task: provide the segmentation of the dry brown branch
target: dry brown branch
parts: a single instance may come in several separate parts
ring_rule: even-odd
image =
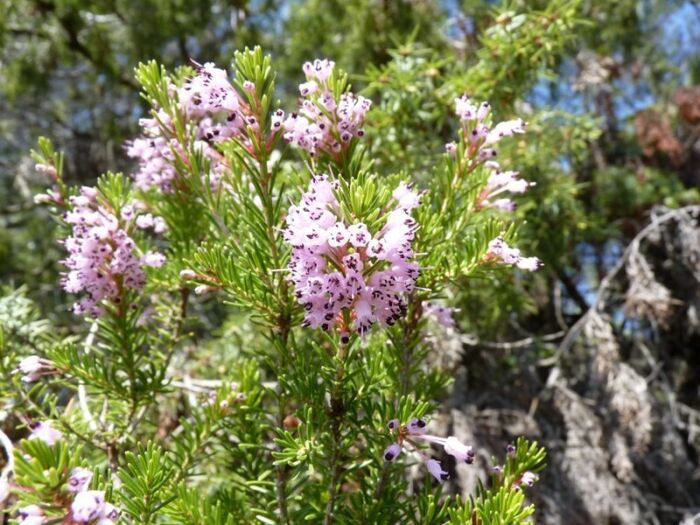
[[[568,351],[591,316],[595,313],[601,311],[605,308],[607,299],[609,295],[611,286],[620,270],[624,268],[629,258],[638,253],[642,241],[663,224],[671,220],[678,220],[684,215],[700,214],[700,205],[691,205],[664,213],[659,217],[652,217],[652,222],[639,232],[627,247],[612,269],[608,272],[601,282],[595,300],[588,310],[571,328],[560,345],[558,351],[559,355]]]

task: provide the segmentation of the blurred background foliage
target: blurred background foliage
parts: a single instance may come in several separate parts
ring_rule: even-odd
[[[510,274],[460,283],[461,328],[478,336],[499,339],[547,333],[576,320],[594,300],[596,285],[622,249],[644,224],[646,212],[656,203],[672,207],[699,200],[700,169],[700,6],[693,2],[666,0],[507,0],[292,0],[172,1],[2,0],[0,22],[0,280],[15,287],[23,284],[47,317],[65,316],[66,299],[56,285],[61,249],[53,239],[50,218],[32,204],[32,194],[46,184],[35,172],[28,153],[39,135],[50,136],[65,153],[67,181],[92,183],[100,172],[131,169],[122,145],[138,133],[137,122],[146,110],[133,78],[134,66],[153,57],[170,69],[193,61],[229,64],[235,49],[260,43],[272,56],[281,81],[278,94],[284,108],[292,107],[303,61],[327,56],[352,73],[354,86],[374,101],[368,133],[376,170],[387,174],[399,168],[425,181],[454,131],[453,98],[463,92],[491,102],[498,118],[524,117],[530,124],[529,132],[501,153],[503,167],[519,170],[537,185],[519,201],[520,248],[543,259],[546,266],[533,277]],[[225,311],[214,310],[205,324],[225,327]]]

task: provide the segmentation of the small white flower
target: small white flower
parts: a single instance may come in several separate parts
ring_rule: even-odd
[[[71,472],[70,477],[68,481],[68,490],[72,492],[81,492],[86,489],[89,485],[92,479],[93,475],[91,471],[87,469],[79,467],[75,467]]]
[[[46,421],[44,422],[40,422],[33,426],[29,439],[39,439],[47,444],[47,445],[52,446],[64,436],[59,430],[53,428],[51,421]]]
[[[445,440],[444,449],[447,454],[454,456],[457,460],[466,462],[467,463],[472,463],[474,459],[474,452],[471,446],[465,445],[454,436],[450,436]]]
[[[525,471],[521,477],[520,486],[525,485],[529,487],[533,487],[534,483],[538,481],[539,477],[538,475],[530,471]]]
[[[385,461],[390,462],[394,460],[400,453],[402,449],[401,445],[397,443],[393,443],[386,448],[384,452],[384,457]]]
[[[41,508],[37,505],[31,505],[19,509],[18,513],[20,518],[19,525],[43,525],[46,521]]]
[[[432,459],[428,459],[426,462],[426,466],[430,473],[439,481],[444,481],[448,479],[449,475],[446,471],[442,470],[441,464],[436,460]]]
[[[89,523],[97,518],[101,515],[105,501],[103,491],[90,490],[77,493],[71,507],[72,516],[73,520],[79,523]]]

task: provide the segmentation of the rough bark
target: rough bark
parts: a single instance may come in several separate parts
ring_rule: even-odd
[[[471,494],[478,479],[486,480],[494,456],[502,458],[507,444],[520,434],[536,439],[548,448],[548,466],[537,486],[527,492],[538,508],[535,522],[550,525],[626,524],[671,524],[700,522],[700,206],[691,206],[678,210],[654,209],[650,223],[631,243],[616,266],[602,283],[596,301],[559,346],[553,346],[554,358],[541,359],[536,347],[458,346],[445,342],[440,351],[443,365],[456,365],[456,382],[441,418],[435,422],[437,432],[455,434],[479,448],[477,466],[458,465],[452,489],[460,493]],[[518,366],[504,370],[505,353],[517,359]]]

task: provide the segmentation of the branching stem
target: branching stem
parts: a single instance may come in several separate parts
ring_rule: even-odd
[[[330,525],[333,521],[338,489],[342,473],[342,465],[340,459],[342,439],[341,425],[345,411],[345,408],[342,395],[342,389],[344,373],[344,363],[346,355],[346,346],[340,345],[338,349],[338,363],[336,369],[336,374],[330,401],[331,431],[332,447],[330,459],[330,465],[331,477],[329,491],[329,498],[327,503],[324,521],[324,525]]]
[[[418,328],[418,324],[422,314],[421,300],[414,294],[410,297],[409,310],[409,314],[406,321],[403,326],[401,358],[398,391],[398,395],[396,399],[396,407],[397,411],[401,399],[409,393],[411,386],[411,370],[412,344],[413,334]],[[387,482],[389,474],[389,463],[385,462],[382,469],[375,493],[376,500],[380,500]]]
[[[90,410],[87,398],[87,394],[84,382],[80,381],[78,388],[79,405],[85,419],[86,420],[91,431],[95,432],[98,428],[96,421]],[[84,349],[85,355],[89,354],[98,328],[98,322],[93,322],[91,326],[87,337],[85,341]]]

